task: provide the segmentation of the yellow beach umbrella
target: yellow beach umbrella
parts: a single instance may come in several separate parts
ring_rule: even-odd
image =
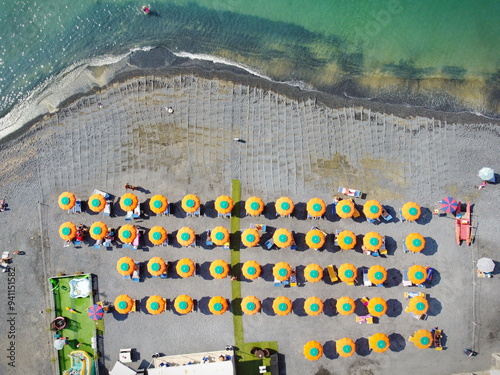
[[[317,229],[313,229],[313,230],[308,231],[306,235],[306,244],[311,248],[316,249],[320,249],[324,244],[326,240],[325,234],[321,231]]]
[[[120,202],[120,206],[123,211],[128,211],[126,212],[132,211],[136,208],[138,204],[138,200],[137,196],[131,193],[126,193],[121,197]]]
[[[118,236],[120,240],[124,243],[132,243],[136,237],[137,235],[137,230],[135,226],[128,224],[127,224],[120,227],[118,232]]]
[[[355,303],[353,299],[345,296],[338,299],[336,304],[336,308],[339,314],[347,316],[353,313],[355,309]]]
[[[349,218],[353,216],[354,214],[355,209],[354,204],[351,200],[347,199],[342,199],[344,200],[339,201],[336,206],[336,212],[339,217],[344,218]]]
[[[154,276],[159,276],[165,272],[167,268],[165,261],[160,257],[152,257],[148,262],[147,268],[149,273]]]
[[[115,299],[114,303],[114,307],[117,312],[122,314],[126,314],[130,312],[134,308],[135,304],[135,302],[132,298],[127,295],[120,295]]]
[[[163,298],[157,295],[153,295],[148,298],[146,302],[146,308],[149,313],[155,315],[159,314],[165,311],[166,307],[166,300]]]
[[[321,217],[325,214],[326,210],[326,205],[324,201],[322,199],[318,198],[313,198],[308,201],[306,208],[309,215],[313,217]]]
[[[307,265],[304,270],[304,275],[307,281],[314,283],[320,281],[323,277],[323,269],[317,264],[314,263]]]
[[[197,211],[200,207],[200,200],[197,195],[191,194],[189,194],[183,197],[181,204],[182,208],[188,213],[193,213]]]
[[[194,304],[193,299],[190,297],[186,295],[180,295],[175,299],[174,304],[174,306],[176,310],[179,314],[186,314],[192,311]]]
[[[176,237],[178,242],[183,246],[190,246],[195,240],[195,233],[191,228],[187,227],[182,227],[184,228],[179,229]]]
[[[371,219],[375,219],[379,218],[382,212],[382,207],[380,203],[376,200],[368,200],[363,206],[363,212],[367,218]]]
[[[382,353],[388,350],[390,346],[390,341],[387,335],[386,335],[382,333],[377,333],[369,337],[368,342],[369,340],[369,347],[374,351],[380,353]]]
[[[281,197],[276,201],[275,206],[275,208],[277,213],[282,216],[286,216],[291,215],[294,209],[294,202],[288,197]]]
[[[167,209],[168,205],[168,201],[166,197],[162,195],[154,195],[150,200],[149,204],[151,211],[157,214],[161,214],[162,213]]]
[[[245,278],[253,280],[259,277],[261,273],[261,267],[256,261],[250,260],[251,261],[247,261],[243,264],[242,271],[242,272],[245,277]]]
[[[323,348],[321,344],[319,342],[315,341],[310,341],[305,344],[304,349],[305,350],[303,350],[305,358],[310,360],[313,361],[317,360],[322,356],[323,352]]]
[[[253,216],[257,216],[261,214],[263,212],[264,208],[264,204],[262,200],[258,197],[250,197],[245,203],[245,209],[248,215]]]
[[[67,241],[71,241],[76,235],[76,225],[71,222],[65,222],[60,226],[59,231],[61,238]]]
[[[345,250],[349,250],[355,247],[356,243],[357,243],[356,236],[352,231],[345,230],[341,232],[338,235],[337,241],[340,248]]]
[[[311,316],[316,316],[320,314],[323,311],[324,305],[323,301],[319,298],[314,296],[307,298],[304,303],[304,309],[307,314]]]
[[[166,241],[167,237],[167,232],[163,227],[159,226],[154,226],[149,230],[148,234],[149,240],[155,245],[160,245],[164,243]]]
[[[216,279],[222,279],[226,277],[228,275],[229,271],[229,266],[224,260],[218,259],[219,260],[214,260],[211,264],[209,270],[211,275]]]
[[[413,336],[413,341],[416,347],[417,347],[421,349],[425,349],[429,348],[432,344],[433,342],[433,338],[432,333],[427,330],[421,329],[417,331],[416,331]]]
[[[187,258],[183,258],[178,261],[176,266],[176,270],[178,274],[179,275],[184,278],[185,278],[189,277],[193,275],[195,271],[195,266],[193,261]]]
[[[291,268],[289,264],[285,262],[278,262],[273,268],[273,274],[276,279],[280,281],[282,281],[287,280],[290,276],[291,272]]]
[[[224,195],[221,195],[216,199],[215,204],[215,208],[218,213],[223,214],[227,214],[231,212],[234,206],[233,200],[228,196]]]
[[[349,338],[345,337],[341,339],[336,341],[336,349],[338,354],[343,357],[349,357],[354,354],[356,350],[356,346],[354,341]]]
[[[371,299],[370,299],[368,303],[368,313],[374,316],[379,317],[385,314],[388,308],[386,300],[380,297],[375,297]]]
[[[226,299],[220,296],[213,296],[209,301],[208,306],[211,313],[215,315],[220,315],[227,311],[229,305]]]
[[[423,236],[421,234],[417,233],[411,233],[406,237],[405,242],[406,245],[409,250],[413,252],[418,252],[422,251],[425,246],[425,240]]]
[[[386,269],[382,266],[378,265],[371,266],[368,272],[368,277],[371,282],[376,285],[383,284],[387,278],[387,273]]]
[[[90,226],[89,231],[90,236],[95,240],[100,240],[104,238],[107,234],[108,233],[108,229],[106,224],[100,221],[96,222],[95,222]]]
[[[410,281],[414,284],[421,284],[425,281],[427,277],[427,273],[426,268],[420,265],[413,265],[415,266],[411,266],[408,270],[408,276]]]
[[[420,216],[421,212],[421,208],[420,207],[417,203],[413,202],[408,202],[403,205],[402,210],[402,214],[405,219],[409,221],[413,221],[417,220]]]
[[[357,270],[355,266],[349,263],[345,263],[340,266],[338,270],[339,278],[344,282],[349,283],[353,283],[355,280],[357,276]]]
[[[76,202],[76,199],[74,194],[70,192],[64,192],[59,196],[58,201],[58,203],[61,209],[66,210],[73,208]]]
[[[258,244],[260,240],[260,235],[258,231],[257,230],[252,228],[248,228],[243,231],[241,236],[242,242],[246,247],[252,247]]]
[[[100,212],[105,208],[106,202],[106,201],[103,195],[99,194],[94,194],[92,195],[91,195],[88,201],[88,207],[94,212]]]
[[[278,247],[283,248],[290,246],[293,242],[293,238],[292,233],[288,230],[283,228],[279,228],[281,229],[278,229],[274,232],[273,237],[274,242]]]
[[[428,311],[429,305],[428,301],[425,297],[421,296],[415,296],[410,299],[408,306],[410,311],[417,315],[421,315],[426,313]]]
[[[371,232],[367,233],[363,238],[363,244],[367,249],[372,251],[376,251],[380,249],[382,245],[382,236],[376,232]]]
[[[215,245],[222,246],[227,242],[229,241],[230,237],[228,229],[222,226],[216,226],[212,231],[211,236],[212,240]]]
[[[120,274],[124,276],[131,276],[134,270],[135,266],[134,260],[129,257],[123,257],[118,260],[117,265],[117,270]]]
[[[243,297],[241,304],[241,308],[244,313],[248,315],[253,315],[260,311],[261,306],[261,302],[254,296],[248,296],[244,298]]]
[[[273,304],[272,306],[274,311],[277,315],[284,316],[290,313],[292,309],[292,303],[290,299],[284,296],[281,296],[274,299]]]

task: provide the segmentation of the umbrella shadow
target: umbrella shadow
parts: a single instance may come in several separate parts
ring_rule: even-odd
[[[428,302],[429,304],[429,308],[427,314],[429,316],[436,316],[440,314],[442,310],[442,306],[441,302],[437,299],[432,297],[427,297]]]
[[[151,296],[146,296],[141,299],[137,300],[136,305],[136,311],[138,312],[142,312],[148,315],[152,315],[147,311],[146,307],[147,299]]]
[[[400,222],[400,220],[397,216],[397,211],[391,206],[383,205],[385,206],[382,206],[391,217],[392,215],[392,219],[389,221],[387,221],[382,218],[379,222],[383,223],[387,224]]]
[[[272,307],[273,301],[274,303],[274,298],[268,297],[261,301],[261,309],[263,313],[269,316],[275,316],[276,314],[273,309]]]
[[[440,283],[441,279],[440,273],[434,268],[434,272],[431,280],[426,282],[425,285],[425,287],[429,288]]]
[[[124,216],[126,215],[126,211],[125,211],[121,208],[120,203],[121,198],[119,198],[119,199],[111,204],[112,208],[110,216],[113,217],[117,217]]]
[[[339,358],[339,356],[336,350],[336,346],[335,341],[331,340],[329,340],[325,342],[323,346],[323,352],[325,357],[329,359],[335,359]]]
[[[202,263],[199,267],[199,271],[198,275],[201,276],[202,279],[207,280],[213,280],[215,279],[211,274],[209,269],[211,264],[211,262],[207,262],[209,261]]]
[[[422,225],[428,224],[432,219],[433,218],[433,214],[431,210],[429,208],[425,207],[421,207],[421,213],[420,217],[416,220],[416,223]]]
[[[335,205],[331,204],[329,204],[326,206],[325,219],[331,222],[341,221],[340,220],[341,218],[336,214],[335,209]]]
[[[234,202],[234,206],[231,214],[238,218],[243,218],[246,216],[246,212],[244,210],[245,202],[243,201],[237,201],[239,202]]]
[[[299,265],[295,267],[296,269],[296,273],[297,283],[298,287],[304,287],[305,285],[304,272],[305,266],[301,265]]]
[[[298,298],[293,301],[292,310],[297,316],[307,316],[307,314],[305,311],[304,307],[305,299],[303,298]]]
[[[172,232],[171,231],[171,235],[169,239],[170,242],[169,243],[170,246],[176,248],[182,248],[183,246],[177,240],[177,235],[179,231],[180,230],[176,230]]]
[[[387,278],[384,284],[385,287],[392,287],[397,286],[401,284],[403,279],[401,271],[397,269],[393,268],[389,268],[388,270],[387,268]]]
[[[203,314],[207,315],[211,315],[212,314],[209,309],[208,305],[210,300],[210,297],[202,297],[198,302],[198,310]]]
[[[500,262],[494,260],[495,266],[495,267],[492,273],[494,275],[500,274]]]
[[[124,321],[128,318],[128,314],[122,314],[118,312],[114,309],[111,312],[112,315],[115,320],[120,321]]]
[[[369,343],[367,338],[361,337],[363,338],[359,338],[355,341],[356,349],[356,353],[361,356],[366,356],[370,354],[371,350],[369,346]]]
[[[266,204],[265,204],[264,208],[263,215],[267,220],[274,220],[278,218],[277,212],[276,211],[275,204],[274,202],[270,202]]]
[[[242,298],[240,297],[238,298],[236,298],[230,301],[230,306],[229,308],[232,313],[237,316],[242,316],[243,314],[243,312],[241,308]]]
[[[338,315],[335,305],[336,305],[336,300],[333,298],[328,298],[323,301],[324,303],[324,308],[323,313],[327,316],[332,317]]]
[[[297,247],[296,251],[304,251],[308,249],[310,249],[309,248],[306,243],[305,238],[306,235],[303,233],[299,233],[293,232],[293,236]]]
[[[395,251],[397,247],[397,243],[393,237],[389,236],[385,236],[385,244],[387,251],[387,256],[392,255],[394,255]],[[384,257],[383,255],[382,257]]]
[[[401,302],[399,300],[395,299],[390,299],[386,301],[387,303],[387,308],[386,315],[389,317],[393,318],[397,317],[401,315],[403,311],[403,307]]]
[[[216,209],[215,208],[215,200],[209,200],[211,201],[207,201],[204,205],[204,215],[209,218],[216,218],[218,217],[218,213]]]
[[[433,255],[437,252],[439,244],[432,238],[430,237],[424,237],[425,242],[425,246],[421,253],[427,256]]]
[[[294,211],[294,216],[299,220],[306,220],[307,218],[307,207],[306,203],[302,202],[297,202],[299,203],[295,204]]]
[[[356,300],[355,301],[355,307],[354,314],[355,314],[359,316],[366,316],[368,313],[367,305],[366,307],[361,300],[362,299],[358,299]]]
[[[197,235],[197,245],[202,248],[206,250],[211,250],[215,248],[217,246],[213,244],[212,245],[208,244],[207,245],[208,233],[207,231],[212,229],[208,229]]]
[[[269,264],[261,265],[262,271],[261,276],[260,276],[263,280],[267,281],[272,282],[274,281],[273,270],[274,264],[271,264],[267,263]]]
[[[182,201],[178,201],[174,202],[171,202],[170,205],[170,216],[172,216],[176,218],[186,218],[186,213],[182,207]]]
[[[389,335],[388,336],[390,341],[390,345],[389,349],[394,352],[399,352],[404,350],[406,346],[406,340],[401,334],[397,333],[393,333]]]
[[[147,220],[152,216],[157,216],[157,214],[152,211],[150,207],[150,204],[151,198],[148,198],[147,200],[141,203],[140,208],[142,216],[145,220]]]

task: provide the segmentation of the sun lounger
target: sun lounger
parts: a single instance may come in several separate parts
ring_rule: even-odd
[[[99,194],[103,196],[106,200],[110,198],[111,196],[111,195],[103,191],[96,189],[94,189],[93,194]]]
[[[140,205],[139,203],[135,208],[132,213],[132,217],[133,219],[137,219],[140,218],[141,214]]]
[[[290,277],[290,287],[297,286],[296,267],[292,267],[292,271]]]
[[[361,298],[361,302],[362,302],[364,306],[368,306],[369,300],[369,298],[367,297],[363,297]]]
[[[136,262],[135,264],[136,266],[132,275],[132,281],[137,282],[141,281],[140,280],[140,270],[141,264],[140,262]]]
[[[279,282],[279,280],[275,278],[274,281],[274,286],[277,287],[281,287],[282,285],[280,280]]]
[[[107,200],[103,211],[103,216],[105,217],[109,217],[111,214],[112,201],[111,200]]]
[[[382,211],[381,216],[384,220],[388,222],[394,218],[383,208]]]
[[[383,255],[387,255],[388,253],[386,246],[386,239],[384,235],[382,238],[382,244],[380,249],[379,250],[380,254]]]
[[[213,244],[213,242],[211,238],[211,230],[206,230],[206,246],[212,246]]]
[[[131,221],[132,218],[134,213],[133,211],[127,211],[127,213],[125,217],[126,222],[127,221]]]
[[[361,196],[361,192],[357,190],[340,187],[339,186],[338,192],[344,195],[358,198]]]
[[[73,212],[76,213],[82,213],[81,200],[77,199],[73,208]]]
[[[404,292],[404,298],[409,299],[417,296],[426,297],[426,294],[422,292]]]
[[[131,276],[129,275],[123,275],[123,279],[131,279]]]
[[[331,282],[335,282],[338,281],[338,277],[333,265],[328,265],[327,268],[328,272]]]
[[[403,216],[401,208],[399,211],[400,219],[402,222],[407,222],[407,219]]]
[[[230,242],[226,242],[225,244],[224,242],[223,249],[228,250],[230,249]]]
[[[367,316],[357,316],[356,319],[356,323],[361,324],[373,324],[373,316],[369,315],[365,315]]]
[[[405,312],[409,313],[411,316],[418,320],[426,320],[427,318],[427,314],[419,314],[421,315],[416,314],[411,311],[410,311],[409,307],[406,307],[405,310]]]
[[[123,243],[122,246],[122,248],[130,248],[131,246],[131,244],[129,243]]]
[[[101,240],[97,240],[94,245],[94,249],[100,249],[102,242],[103,244],[102,238]]]
[[[261,232],[266,233],[267,229],[267,226],[263,224],[258,224],[250,223],[250,228],[254,229],[258,231],[263,231]]]
[[[140,231],[137,231],[137,234],[135,238],[132,243],[132,249],[137,251],[140,243],[140,239],[141,235],[142,235]]]
[[[265,245],[268,250],[271,250],[274,245],[274,239],[273,238],[269,239],[269,240],[265,242]]]
[[[433,337],[433,345],[435,350],[443,350],[442,341],[442,330],[439,330],[438,327],[434,327],[432,331]],[[466,349],[469,350],[471,349]]]
[[[74,247],[77,248],[81,248],[82,244],[82,241],[74,240],[73,243]]]
[[[367,221],[373,224],[377,223],[379,221],[375,219],[367,218]]]
[[[287,280],[284,280],[280,283],[284,286],[288,286],[290,285],[290,281],[288,278]]]
[[[357,209],[354,201],[351,197],[351,199],[348,199],[353,203],[354,209],[353,214],[353,218],[358,218],[360,215],[360,213]]]
[[[402,282],[403,286],[411,286],[413,285],[411,281],[409,279],[408,274],[408,270],[406,269],[405,268],[402,272],[403,277],[403,281]]]
[[[166,270],[161,274],[159,275],[160,279],[164,279],[168,278],[168,270],[170,263],[168,262],[166,262]]]
[[[373,285],[371,281],[369,280],[368,273],[368,268],[363,268],[363,282],[365,286],[371,286]]]
[[[334,243],[335,246],[339,246],[338,243],[338,236],[341,232],[341,230],[335,230],[335,234]]]
[[[405,241],[402,242],[404,252],[407,253],[411,253],[411,252],[406,245]]]

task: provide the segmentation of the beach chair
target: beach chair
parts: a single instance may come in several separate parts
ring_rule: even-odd
[[[139,219],[141,216],[140,204],[138,204],[134,209],[132,212],[132,218],[135,219]]]
[[[417,296],[426,297],[426,294],[422,292],[404,292],[404,298],[409,299]]]
[[[196,234],[194,240],[191,244],[190,247],[191,247],[195,248],[198,244],[198,238]]]
[[[140,271],[141,263],[139,262],[135,262],[136,267],[135,265],[134,271],[132,275],[132,281],[137,282],[141,281],[140,280]]]
[[[412,253],[408,248],[406,245],[405,241],[402,242],[404,252],[407,253]]]
[[[132,243],[132,249],[137,251],[140,243],[140,238],[142,235],[141,231],[138,231],[136,236]]]
[[[74,247],[77,248],[81,248],[82,246],[82,241],[76,240],[74,240],[73,243]]]
[[[124,221],[131,221],[134,213],[133,211],[127,211],[127,213],[124,219],[126,220]]]
[[[131,279],[131,276],[129,275],[123,275],[123,279]]]
[[[166,270],[161,274],[159,275],[160,279],[164,279],[168,278],[168,271],[170,264],[170,262],[166,262]]]
[[[371,286],[373,285],[371,281],[369,280],[368,273],[368,268],[363,268],[363,282],[365,286]]]
[[[362,302],[364,306],[368,306],[369,300],[369,298],[367,297],[363,297],[361,298],[361,302]]]
[[[224,242],[223,249],[228,250],[230,249],[230,242],[226,242],[225,244]]]
[[[402,272],[403,277],[403,281],[402,282],[403,286],[411,286],[413,285],[411,281],[409,279],[408,274],[408,270],[406,269],[405,268]]]
[[[103,244],[104,247],[108,248],[112,246],[112,241],[110,238],[109,240],[105,240]]]
[[[353,197],[358,198],[361,196],[361,192],[357,190],[340,187],[339,186],[338,192],[344,195]]]
[[[213,244],[213,242],[211,238],[211,230],[206,230],[206,246],[212,246]]]
[[[290,277],[290,286],[292,287],[297,286],[296,268],[294,267],[292,267],[292,271]]]
[[[274,245],[274,240],[275,239],[271,238],[269,240],[265,242],[265,245],[268,250],[271,250]]]
[[[284,280],[281,282],[282,285],[286,287],[286,286],[290,286],[290,280],[288,279]]]
[[[402,209],[399,210],[400,220],[403,222],[407,222],[407,219],[403,216],[402,211]]]
[[[367,218],[367,221],[373,224],[379,223],[378,222],[378,220],[376,219]]]
[[[70,246],[72,243],[72,241],[65,241],[63,245],[63,247],[70,247]]]
[[[103,211],[103,217],[109,217],[111,214],[112,202],[111,200],[107,200]]]
[[[275,278],[274,281],[274,286],[277,287],[281,287],[282,285],[281,281],[279,281],[279,280]]]
[[[111,196],[111,195],[105,192],[98,189],[94,189],[93,194],[99,194],[103,196],[106,200],[110,198]]]
[[[369,315],[365,315],[367,316],[357,316],[356,319],[356,323],[361,324],[373,324],[373,316]]]
[[[81,200],[77,199],[74,206],[73,207],[70,211],[72,211],[74,213],[82,213]]]
[[[250,228],[254,229],[261,232],[266,233],[267,229],[267,226],[263,224],[258,224],[250,223]]]
[[[331,282],[335,282],[338,281],[338,277],[333,265],[328,265],[327,268],[328,272]]]
[[[382,238],[382,244],[380,249],[379,250],[379,251],[381,255],[386,255],[384,256],[388,255],[388,251],[386,247],[386,239],[384,235]]]
[[[292,242],[290,246],[290,249],[293,250],[297,250],[297,245],[294,238],[294,233],[292,230]]]
[[[442,341],[442,330],[439,330],[438,327],[434,327],[431,333],[433,334],[433,345],[435,350],[443,350]]]
[[[384,220],[388,222],[394,218],[383,208],[382,211],[381,216]]]
[[[103,242],[103,240],[101,239],[99,240],[97,240],[94,245],[94,249],[100,249],[101,245]]]
[[[335,234],[334,243],[335,246],[339,246],[338,243],[338,236],[341,232],[341,230],[335,230]]]

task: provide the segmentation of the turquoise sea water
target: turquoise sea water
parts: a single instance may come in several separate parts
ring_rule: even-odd
[[[500,2],[488,0],[462,1],[399,0],[379,1],[357,0],[284,0],[280,1],[258,0],[163,0],[148,3],[155,14],[145,17],[139,8],[147,2],[115,0],[80,0],[74,3],[63,0],[0,0],[0,117],[5,115],[14,105],[47,80],[92,58],[94,65],[108,56],[123,54],[134,48],[163,45],[174,51],[217,56],[246,65],[276,80],[300,83],[321,90],[356,96],[375,97],[383,101],[417,104],[447,110],[472,110],[492,114],[499,114],[500,78]]]

